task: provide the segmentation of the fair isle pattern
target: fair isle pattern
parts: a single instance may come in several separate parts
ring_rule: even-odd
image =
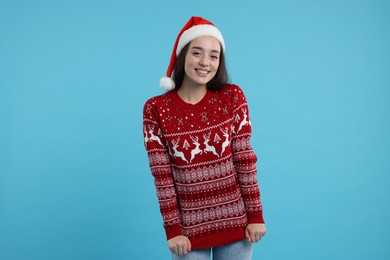
[[[218,182],[214,181],[209,181],[195,184],[191,185],[187,185],[176,183],[176,188],[178,192],[184,192],[188,193],[201,192],[205,190],[209,190],[218,189],[222,187],[235,184],[235,176],[236,175],[232,174],[231,175],[219,180]]]
[[[218,92],[208,91],[205,97],[196,105],[185,104],[178,96],[175,90],[148,100],[144,106],[143,123],[144,142],[148,155],[151,172],[153,176],[161,213],[168,240],[178,235],[185,235],[205,248],[209,245],[196,240],[214,233],[229,236],[229,240],[242,239],[236,231],[243,231],[248,223],[263,223],[259,188],[258,188],[256,164],[257,158],[250,145],[251,127],[246,99],[239,87],[235,85],[225,85],[224,89]]]
[[[211,179],[219,178],[224,176],[234,170],[234,166],[231,159],[228,161],[214,164],[207,166],[200,167],[194,166],[192,168],[183,170],[177,169],[174,167],[172,167],[175,178],[181,182],[179,183],[199,183],[206,180]]]
[[[247,137],[240,138],[236,138],[234,141],[233,151],[242,151],[242,150],[246,151],[246,150],[250,149],[250,136],[245,136]]]
[[[149,162],[151,166],[167,164],[169,164],[169,158],[166,153],[154,152],[150,151],[149,154]]]
[[[182,215],[183,226],[186,227],[190,226],[194,226],[198,224],[207,225],[207,223],[224,218],[233,218],[241,216],[244,211],[244,207],[242,201],[220,206],[216,206],[209,208],[189,211],[183,210]]]
[[[216,206],[224,204],[228,202],[233,202],[241,198],[239,193],[233,193],[231,194],[226,194],[225,196],[207,199],[205,199],[198,201],[186,201],[181,203],[181,205],[182,209],[187,210],[195,210],[198,208],[210,207],[211,206]]]

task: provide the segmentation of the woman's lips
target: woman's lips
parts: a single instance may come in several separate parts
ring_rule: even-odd
[[[195,69],[197,73],[201,76],[206,76],[209,72],[210,71],[199,69]]]

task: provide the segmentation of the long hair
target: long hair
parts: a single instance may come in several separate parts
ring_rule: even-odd
[[[207,89],[215,91],[218,91],[222,89],[224,85],[228,83],[229,79],[225,61],[225,56],[223,51],[221,47],[221,52],[219,62],[219,66],[216,74],[207,84]],[[185,74],[185,69],[184,67],[185,63],[185,59],[190,43],[188,43],[181,51],[176,60],[174,68],[172,77],[175,83],[176,89],[180,88],[183,82]]]

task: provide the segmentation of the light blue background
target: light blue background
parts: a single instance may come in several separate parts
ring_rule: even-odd
[[[227,44],[227,62],[232,81],[242,87],[250,103],[250,111],[254,130],[252,144],[259,158],[259,178],[268,232],[264,240],[255,245],[254,259],[390,259],[389,235],[390,175],[390,2],[377,0],[211,1],[37,1],[0,0],[0,260],[170,259],[142,137],[142,106],[149,97],[163,93],[157,83],[166,70],[174,40],[178,32],[191,15],[202,16],[214,22],[223,33]]]

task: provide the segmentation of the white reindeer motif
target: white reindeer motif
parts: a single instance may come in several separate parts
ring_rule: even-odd
[[[149,140],[148,134],[146,128],[146,126],[144,126],[144,143],[146,144]]]
[[[204,140],[203,144],[207,147],[203,150],[206,154],[207,152],[211,152],[215,155],[219,157],[219,155],[216,151],[216,150],[214,146],[211,146],[207,143],[211,140],[210,139],[211,132],[210,132],[206,135],[205,133],[203,136]]]
[[[247,114],[247,110],[244,108],[241,109],[241,110],[243,113],[243,117],[244,117],[240,124],[240,125],[236,133],[237,133],[241,130],[244,125],[248,125],[250,123],[247,119],[248,115]]]
[[[180,138],[176,139],[178,140],[172,140],[172,144],[173,146],[172,148],[174,152],[172,155],[174,156],[172,157],[179,157],[183,160],[188,163],[187,159],[185,157],[183,152],[177,150],[178,144],[180,140]]]
[[[163,145],[159,137],[153,134],[154,126],[149,126],[149,131],[148,131],[151,136],[149,139],[149,140],[153,141],[157,141],[162,147]]]
[[[194,159],[195,155],[200,154],[202,154],[203,151],[199,149],[200,143],[199,145],[198,138],[199,140],[198,136],[194,137],[190,135],[191,140],[192,140],[196,147],[192,150],[191,151],[191,155],[190,164],[193,159]]]
[[[222,130],[223,135],[226,139],[225,140],[222,144],[222,149],[221,156],[222,156],[226,148],[230,143],[228,129],[227,127],[223,128],[220,128],[221,132]]]

